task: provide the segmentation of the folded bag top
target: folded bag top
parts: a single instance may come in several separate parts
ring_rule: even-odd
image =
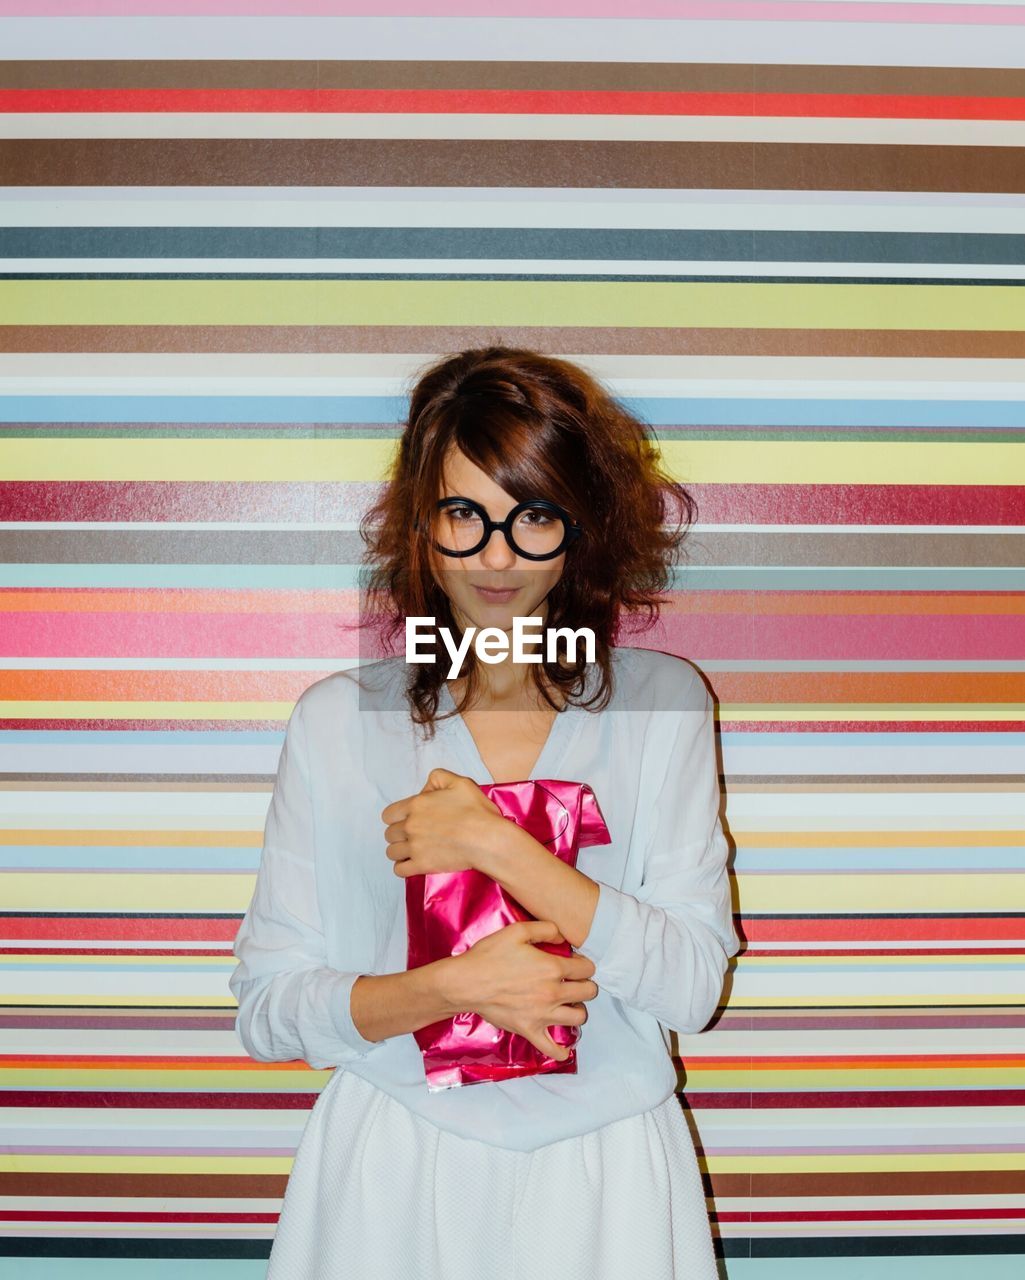
[[[468,950],[476,941],[516,921],[535,919],[498,882],[475,868],[454,872],[440,872],[408,877],[405,882],[408,936],[407,967],[411,969]],[[470,1010],[429,1024],[413,1033],[423,1056],[428,1089],[434,1090],[542,1073],[576,1073],[575,1048],[581,1027],[553,1025],[548,1030],[554,1042],[571,1049],[564,1062],[547,1056],[523,1036],[495,1026]],[[612,842],[593,790],[587,784],[554,778],[480,785],[505,818],[513,821],[568,865],[575,866],[579,848]],[[573,949],[566,941],[533,944],[553,954],[569,956]]]

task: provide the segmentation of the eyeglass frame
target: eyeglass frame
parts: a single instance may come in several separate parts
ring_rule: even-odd
[[[567,511],[556,503],[543,499],[532,499],[519,503],[511,509],[504,520],[498,521],[492,519],[487,511],[479,502],[464,497],[450,496],[436,502],[436,510],[457,504],[470,507],[478,513],[482,521],[484,532],[478,544],[471,549],[456,551],[441,546],[432,538],[432,545],[442,554],[456,558],[463,558],[479,553],[487,546],[494,531],[501,530],[510,549],[517,555],[530,560],[543,561],[555,558],[569,548],[583,532],[582,526],[575,522]],[[553,513],[562,521],[564,529],[563,539],[555,550],[542,554],[534,554],[522,551],[512,540],[512,522],[523,511],[539,507]],[[414,521],[414,528],[419,528],[419,521]]]

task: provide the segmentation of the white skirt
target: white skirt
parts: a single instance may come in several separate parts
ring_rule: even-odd
[[[497,1147],[439,1129],[363,1078],[338,1067],[316,1102],[297,1149],[270,1255],[266,1280],[475,1280],[549,1273],[561,1280],[620,1280],[635,1275],[650,1280],[718,1280],[705,1195],[690,1131],[675,1093],[653,1109],[527,1152]]]

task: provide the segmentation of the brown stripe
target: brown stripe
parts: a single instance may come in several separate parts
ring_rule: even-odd
[[[760,1173],[744,1172],[703,1174],[715,1197],[772,1196],[802,1198],[806,1196],[858,1196],[870,1189],[875,1196],[1021,1194],[1025,1189],[1025,1171],[955,1169],[939,1171],[915,1171],[859,1170],[848,1173]],[[81,1173],[23,1172],[0,1174],[0,1196],[78,1196],[119,1198],[148,1197],[280,1198],[284,1193],[287,1175],[115,1174],[90,1171]],[[704,1156],[698,1139],[698,1156]]]
[[[0,61],[0,88],[106,88],[439,89],[664,91],[795,93],[861,93],[1015,97],[1025,95],[1025,71],[1020,69],[732,64],[454,61],[102,60]]]
[[[31,563],[258,564],[294,563],[300,542],[303,563],[358,564],[362,545],[358,532],[345,530],[209,531],[160,529],[151,531],[89,530],[0,530],[0,563]],[[1020,567],[1025,561],[1025,536],[1020,534],[898,533],[868,531],[820,532],[719,532],[698,530],[689,535],[686,566],[895,566]]]
[[[331,326],[299,325],[237,326],[79,325],[33,326],[0,325],[0,352],[181,352],[422,353],[426,356],[497,342],[560,354],[748,355],[973,358],[1025,358],[1025,331],[822,330],[743,328],[656,328],[503,326],[500,331],[468,326]]]
[[[1025,148],[812,143],[429,139],[33,139],[0,140],[0,175],[8,186],[197,186],[333,186],[590,188],[921,191],[1012,193],[1025,192]]]

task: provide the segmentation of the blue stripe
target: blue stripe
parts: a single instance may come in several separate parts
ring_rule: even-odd
[[[140,422],[293,424],[304,423],[394,424],[397,430],[408,414],[408,396],[170,396],[161,395],[83,396],[0,396],[0,421],[41,423]],[[653,425],[822,427],[1025,427],[1025,402],[1018,400],[964,400],[777,398],[754,396],[749,398],[671,396],[663,397],[616,397],[622,405]]]

